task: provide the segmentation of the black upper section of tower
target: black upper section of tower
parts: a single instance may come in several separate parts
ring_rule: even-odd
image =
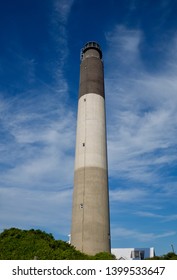
[[[84,95],[89,94],[97,94],[103,97],[104,98],[105,97],[104,88],[104,73],[102,57],[102,52],[100,47],[98,43],[94,42],[87,42],[81,52],[80,78],[79,94],[79,98]]]

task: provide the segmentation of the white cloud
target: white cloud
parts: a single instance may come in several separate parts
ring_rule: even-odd
[[[132,64],[130,63],[136,62],[136,64],[138,59],[139,61],[139,46],[141,41],[141,37],[142,35],[140,31],[141,30],[128,30],[125,26],[121,25],[117,25],[119,26],[116,26],[113,32],[108,32],[106,35],[106,39],[108,43],[110,59],[111,59],[113,55],[114,61],[118,59],[122,66],[125,64],[126,66]]]
[[[25,228],[29,228],[29,226],[50,228],[52,232],[57,232],[67,235],[69,230],[71,214],[71,201],[73,181],[74,150],[76,117],[67,101],[69,95],[68,90],[68,84],[63,72],[63,68],[66,62],[68,53],[66,24],[74,0],[53,1],[53,11],[48,31],[50,35],[51,44],[53,43],[56,56],[55,61],[46,62],[45,67],[49,67],[50,75],[54,78],[51,84],[38,78],[35,74],[36,61],[25,57],[19,56],[20,64],[24,66],[27,74],[25,77],[29,83],[35,81],[35,88],[21,92],[11,97],[7,92],[0,93],[0,129],[1,137],[0,150],[1,154],[0,161],[1,166],[0,187],[0,204],[1,212],[0,219],[2,227],[13,226]],[[18,56],[18,54],[13,52],[12,56]]]
[[[161,233],[156,233],[148,232],[150,233],[145,233],[138,231],[121,227],[116,227],[111,230],[113,240],[121,237],[130,239],[137,240],[140,242],[146,242],[151,241],[151,242],[157,239],[164,238],[169,236],[173,236],[177,234],[176,233],[175,231],[168,231]]]
[[[136,214],[134,215],[137,215],[141,217],[153,218],[157,218],[160,219],[165,222],[172,221],[173,221],[177,220],[177,214],[166,215],[158,214],[150,212],[142,211],[138,211],[134,213]]]
[[[54,2],[55,10],[58,14],[59,19],[61,23],[65,24],[67,21],[71,8],[73,4],[74,0],[55,0]]]
[[[9,189],[5,188],[0,188],[0,194],[1,192],[0,200],[1,210],[0,212],[1,228],[16,227],[25,228],[29,229],[34,227],[35,228],[40,228],[51,229],[51,231],[56,232],[61,235],[66,235],[69,231],[69,225],[68,220],[70,220],[71,212],[71,190],[69,189],[58,190],[53,192],[49,190],[45,191],[30,190],[18,188],[13,188]]]
[[[70,229],[72,188],[73,184],[74,156],[73,152],[75,140],[75,127],[76,119],[70,107],[66,105],[62,98],[56,93],[51,93],[43,90],[43,94],[34,91],[31,97],[25,94],[19,98],[9,100],[5,98],[1,97],[1,122],[0,133],[4,133],[0,146],[1,154],[0,162],[1,166],[0,189],[0,215],[1,227],[5,228],[14,226],[24,228],[43,228],[48,231],[65,235],[69,234]]]
[[[158,71],[152,73],[147,71],[142,59],[139,47],[143,39],[143,33],[139,30],[130,30],[122,26],[118,26],[106,37],[108,41],[108,51],[105,55],[105,73],[107,114],[108,134],[108,149],[109,169],[110,175],[116,178],[125,178],[136,182],[145,183],[152,186],[155,184],[162,184],[165,174],[162,174],[161,169],[177,163],[176,149],[177,147],[176,141],[177,131],[177,97],[176,93],[177,89],[177,82],[176,80],[177,70],[172,51],[163,63],[163,68]],[[169,43],[171,49],[176,50],[177,46],[175,40]],[[173,66],[168,63],[173,60]]]
[[[4,114],[1,120],[1,122],[5,131],[4,139],[8,137],[8,141],[0,144],[2,155],[0,160],[2,164],[6,163],[11,165],[9,169],[1,175],[1,185],[15,184],[23,186],[26,185],[37,186],[41,184],[45,186],[45,181],[47,177],[54,185],[63,185],[63,181],[71,184],[73,175],[67,170],[72,170],[73,164],[73,154],[71,154],[75,140],[75,117],[70,109],[65,107],[64,103],[56,109],[55,107],[59,96],[56,95],[51,102],[50,94],[45,96],[46,100],[41,99],[33,95],[33,103],[36,107],[29,105],[29,100],[25,96],[23,100],[16,100],[13,104],[12,100],[10,106],[4,106]],[[40,106],[44,106],[46,110],[40,110]],[[16,103],[20,103],[19,107],[15,107]]]
[[[142,199],[147,197],[147,191],[142,189],[134,188],[132,188],[130,192],[129,188],[128,190],[117,188],[119,189],[111,190],[110,191],[110,201],[113,202],[129,202],[136,203],[138,201],[142,200]]]

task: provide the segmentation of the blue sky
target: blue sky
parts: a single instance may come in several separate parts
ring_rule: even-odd
[[[155,247],[156,254],[164,254],[171,250],[171,243],[177,251],[177,48],[177,2],[172,0],[111,0],[107,1],[85,0],[7,0],[1,1],[0,16],[0,193],[0,230],[12,227],[25,229],[36,228],[52,233],[57,239],[67,240],[70,233],[76,124],[80,58],[80,50],[87,41],[95,40],[101,45],[104,59],[106,99],[110,200],[111,224],[111,235],[112,247]]]

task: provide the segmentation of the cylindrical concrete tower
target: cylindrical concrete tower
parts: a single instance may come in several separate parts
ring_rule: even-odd
[[[102,57],[102,52],[99,45],[94,42],[89,42],[83,47],[81,54],[80,77],[80,82],[78,108],[76,144],[75,161],[74,186],[72,217],[71,242],[76,248],[82,252],[93,255],[99,252],[110,252],[110,230],[109,207],[108,179],[107,156],[106,128],[105,107],[104,80],[104,75]]]

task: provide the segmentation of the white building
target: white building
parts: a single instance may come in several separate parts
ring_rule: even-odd
[[[155,251],[153,247],[149,248],[113,248],[111,249],[111,253],[115,255],[117,260],[143,260],[147,258],[151,258],[155,256]]]

